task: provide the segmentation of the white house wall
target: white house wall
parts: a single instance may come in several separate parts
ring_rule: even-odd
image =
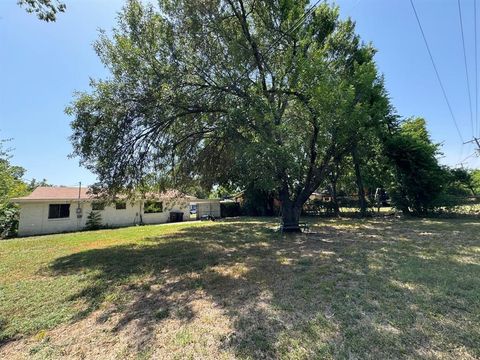
[[[203,216],[208,215],[213,216],[217,218],[221,217],[221,209],[219,200],[209,200],[205,201],[196,201],[197,207],[197,217],[200,218]]]
[[[65,232],[74,231],[79,231],[85,229],[88,214],[92,211],[91,202],[81,202],[80,207],[82,210],[82,218],[77,218],[76,210],[78,206],[78,201],[36,201],[34,202],[25,202],[20,204],[20,214],[18,236],[24,236]],[[169,221],[170,211],[179,211],[184,213],[184,220],[189,220],[189,202],[181,199],[176,201],[168,200],[158,200],[163,202],[163,212],[159,213],[143,214],[143,202],[138,201],[133,204],[127,201],[126,209],[116,209],[114,204],[106,206],[104,210],[97,211],[101,216],[103,225],[110,227],[116,227],[134,225],[140,223],[140,214],[144,223],[149,224],[164,223]],[[66,204],[70,204],[70,218],[48,219],[49,207],[50,204]]]
[[[77,205],[67,201],[52,201],[50,202],[38,202],[22,203],[21,205],[18,234],[21,236],[40,234],[54,233],[79,230],[84,227],[85,218],[77,219],[76,211]],[[48,219],[49,208],[49,204],[65,204],[70,203],[70,218],[52,219]]]
[[[143,214],[143,223],[148,224],[164,223],[169,222],[170,212],[183,212],[183,221],[190,220],[190,202],[185,199],[180,198],[173,200],[163,200],[163,212],[159,213],[147,213]]]

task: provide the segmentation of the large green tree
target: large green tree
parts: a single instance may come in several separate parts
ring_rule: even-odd
[[[280,0],[261,1],[247,0],[161,0],[158,8],[130,0],[120,14],[118,25],[110,35],[102,33],[94,48],[111,74],[107,80],[91,81],[92,92],[78,94],[67,112],[74,116],[72,142],[82,164],[97,174],[100,188],[110,193],[138,188],[151,173],[169,178],[178,186],[186,179],[200,179],[207,184],[226,183],[244,187],[254,181],[257,188],[278,193],[282,204],[282,219],[296,231],[302,206],[309,196],[323,181],[333,158],[339,158],[350,151],[353,139],[362,135],[357,132],[367,120],[383,127],[384,116],[371,116],[374,109],[382,114],[387,102],[373,59],[374,49],[360,41],[351,20],[339,20],[338,8],[323,4],[310,12],[308,1]]]
[[[439,145],[432,142],[428,133],[425,120],[421,118],[410,118],[401,124],[391,137],[386,140],[385,149],[394,168],[396,181],[390,187],[391,194],[395,205],[405,213],[417,215],[424,215],[435,206],[435,202],[443,192],[448,181],[448,173],[439,163],[437,158],[440,153]]]

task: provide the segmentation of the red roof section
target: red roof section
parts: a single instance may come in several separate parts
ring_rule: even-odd
[[[56,186],[54,187],[38,187],[30,194],[28,196],[12,199],[12,201],[20,201],[57,200],[79,200],[79,187],[70,187]],[[150,193],[146,194],[146,199],[165,198],[186,198],[191,200],[197,198],[186,195],[177,190],[168,190],[161,193]],[[96,197],[92,194],[87,194],[90,188],[86,187],[82,187],[80,190],[80,200],[90,200]]]
[[[79,197],[79,187],[58,187],[37,187],[32,193],[27,196],[14,199],[12,200],[77,200]],[[82,187],[80,190],[80,199],[83,200],[89,199],[93,196],[87,194],[88,188]]]

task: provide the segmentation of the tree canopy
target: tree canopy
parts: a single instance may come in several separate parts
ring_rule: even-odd
[[[48,22],[52,22],[56,20],[57,13],[65,12],[66,6],[62,1],[58,0],[18,0],[18,4],[26,9],[27,13],[34,13],[41,20]]]
[[[104,31],[95,45],[96,52],[110,72],[108,79],[91,81],[92,92],[78,94],[67,112],[73,116],[71,140],[82,164],[97,174],[100,186],[111,192],[132,189],[142,185],[153,174],[169,177],[177,187],[191,179],[199,179],[206,184],[232,183],[244,186],[254,181],[261,188],[277,191],[282,201],[284,222],[297,222],[302,205],[323,180],[332,159],[349,152],[360,128],[386,126],[386,115],[390,110],[382,79],[378,74],[373,58],[375,51],[370,45],[362,43],[351,20],[340,20],[338,8],[322,4],[310,12],[307,1],[260,1],[247,0],[161,1],[158,8],[130,0],[120,14],[117,26],[110,35]]]
[[[386,150],[395,170],[396,181],[392,187],[392,196],[394,201],[400,209],[407,213],[424,214],[435,205],[435,200],[440,196],[445,187],[447,179],[447,174],[444,168],[439,165],[437,157],[439,154],[439,145],[432,142],[428,133],[425,120],[422,118],[412,118],[406,120],[399,128],[394,135],[387,139]]]

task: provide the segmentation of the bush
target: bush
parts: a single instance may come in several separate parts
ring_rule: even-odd
[[[226,202],[220,204],[221,213],[221,217],[233,217],[240,216],[241,214],[241,208],[239,203],[235,202]]]
[[[472,202],[466,197],[444,193],[440,195],[432,202],[432,206],[434,209],[441,208],[450,208],[464,205],[468,205]]]
[[[0,208],[0,238],[7,238],[17,236],[19,217],[19,210],[17,206],[13,204],[3,204]]]
[[[102,228],[102,220],[101,215],[100,213],[95,211],[91,211],[87,217],[86,225],[86,229],[89,230],[96,230]]]
[[[241,207],[241,211],[242,215],[251,216],[275,216],[279,213],[275,206],[275,194],[270,191],[265,191],[257,188],[252,184],[245,189],[244,194],[244,201]]]

